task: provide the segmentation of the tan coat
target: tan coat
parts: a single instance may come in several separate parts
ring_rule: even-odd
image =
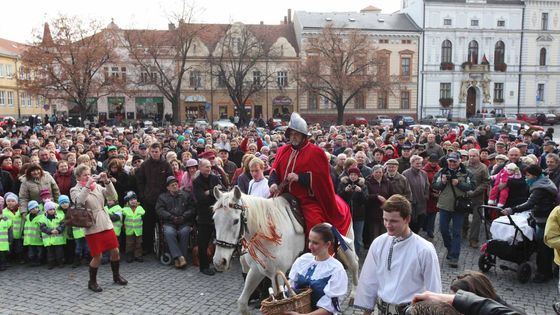
[[[40,192],[43,189],[49,189],[52,197],[52,202],[57,202],[58,198],[60,194],[59,188],[55,180],[49,173],[45,171],[43,176],[40,179],[36,180],[35,179],[29,180],[24,176],[20,177],[21,183],[19,194],[20,207],[21,211],[25,213],[28,211],[27,207],[29,201],[34,200],[41,203]]]
[[[82,187],[79,183],[70,190],[71,199],[76,205],[81,206],[92,212],[94,221],[94,225],[85,230],[86,235],[94,234],[108,230],[113,229],[113,225],[108,214],[104,209],[105,200],[108,196],[115,199],[117,198],[117,194],[112,183],[110,183],[104,187],[98,184],[93,191],[86,187]]]

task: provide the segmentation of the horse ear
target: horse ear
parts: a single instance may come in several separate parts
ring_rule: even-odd
[[[216,199],[220,199],[222,195],[222,192],[217,188],[219,187],[214,187],[213,192],[213,194]]]
[[[239,187],[236,185],[234,188],[234,196],[235,200],[239,200],[241,199],[242,193]]]

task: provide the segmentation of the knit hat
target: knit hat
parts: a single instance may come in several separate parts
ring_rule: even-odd
[[[28,204],[28,210],[31,211],[31,210],[39,207],[39,203],[37,201],[33,200],[31,200]]]
[[[181,135],[177,137],[177,142],[181,143],[181,142],[185,141],[185,137],[182,135]]]
[[[194,159],[190,158],[192,159],[187,160],[186,165],[187,168],[191,167],[198,166],[198,161]]]
[[[205,144],[205,139],[201,138],[200,137],[197,141],[198,144]]]
[[[514,163],[510,163],[506,165],[506,169],[509,171],[513,172],[517,172],[519,171],[519,167]]]
[[[47,211],[56,209],[56,204],[53,202],[51,201],[47,201],[49,202],[46,202],[44,206],[45,212]]]
[[[124,199],[125,202],[127,202],[131,200],[132,199],[137,199],[137,197],[135,193],[136,192],[130,191],[128,191],[125,196]]]
[[[51,193],[49,189],[47,188],[45,188],[40,190],[40,194],[39,194],[41,199],[46,199],[51,197]]]
[[[348,175],[355,174],[359,176],[360,176],[361,172],[360,171],[357,167],[350,167],[352,168],[348,169]]]
[[[60,195],[58,199],[58,203],[61,204],[69,204],[70,202],[70,200],[68,196],[66,195]]]
[[[4,195],[5,202],[6,201],[11,200],[15,200],[13,201],[19,202],[19,199],[17,195],[11,192],[9,192]]]

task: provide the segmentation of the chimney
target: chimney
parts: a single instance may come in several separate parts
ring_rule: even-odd
[[[288,9],[288,24],[291,24],[292,22],[291,16],[292,14],[291,9]]]
[[[42,40],[42,44],[46,46],[49,46],[54,44],[51,33],[49,25],[47,22],[45,22],[44,27],[43,35]]]
[[[175,28],[176,28],[174,23],[170,22],[169,24],[168,22],[168,30],[175,30]]]
[[[284,16],[284,19],[283,24],[287,24],[288,18],[287,20],[287,16]]]

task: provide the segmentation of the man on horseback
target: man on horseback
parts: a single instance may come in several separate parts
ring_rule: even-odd
[[[309,142],[307,138],[309,135],[306,121],[297,113],[292,113],[286,133],[290,144],[282,146],[278,151],[270,172],[269,182],[271,195],[275,196],[287,192],[291,194],[299,201],[306,224],[306,236],[311,228],[317,224],[327,222],[335,226],[342,235],[346,235],[351,223],[351,215],[347,204],[335,194],[334,186],[330,178],[330,168],[325,152],[317,146]]]

